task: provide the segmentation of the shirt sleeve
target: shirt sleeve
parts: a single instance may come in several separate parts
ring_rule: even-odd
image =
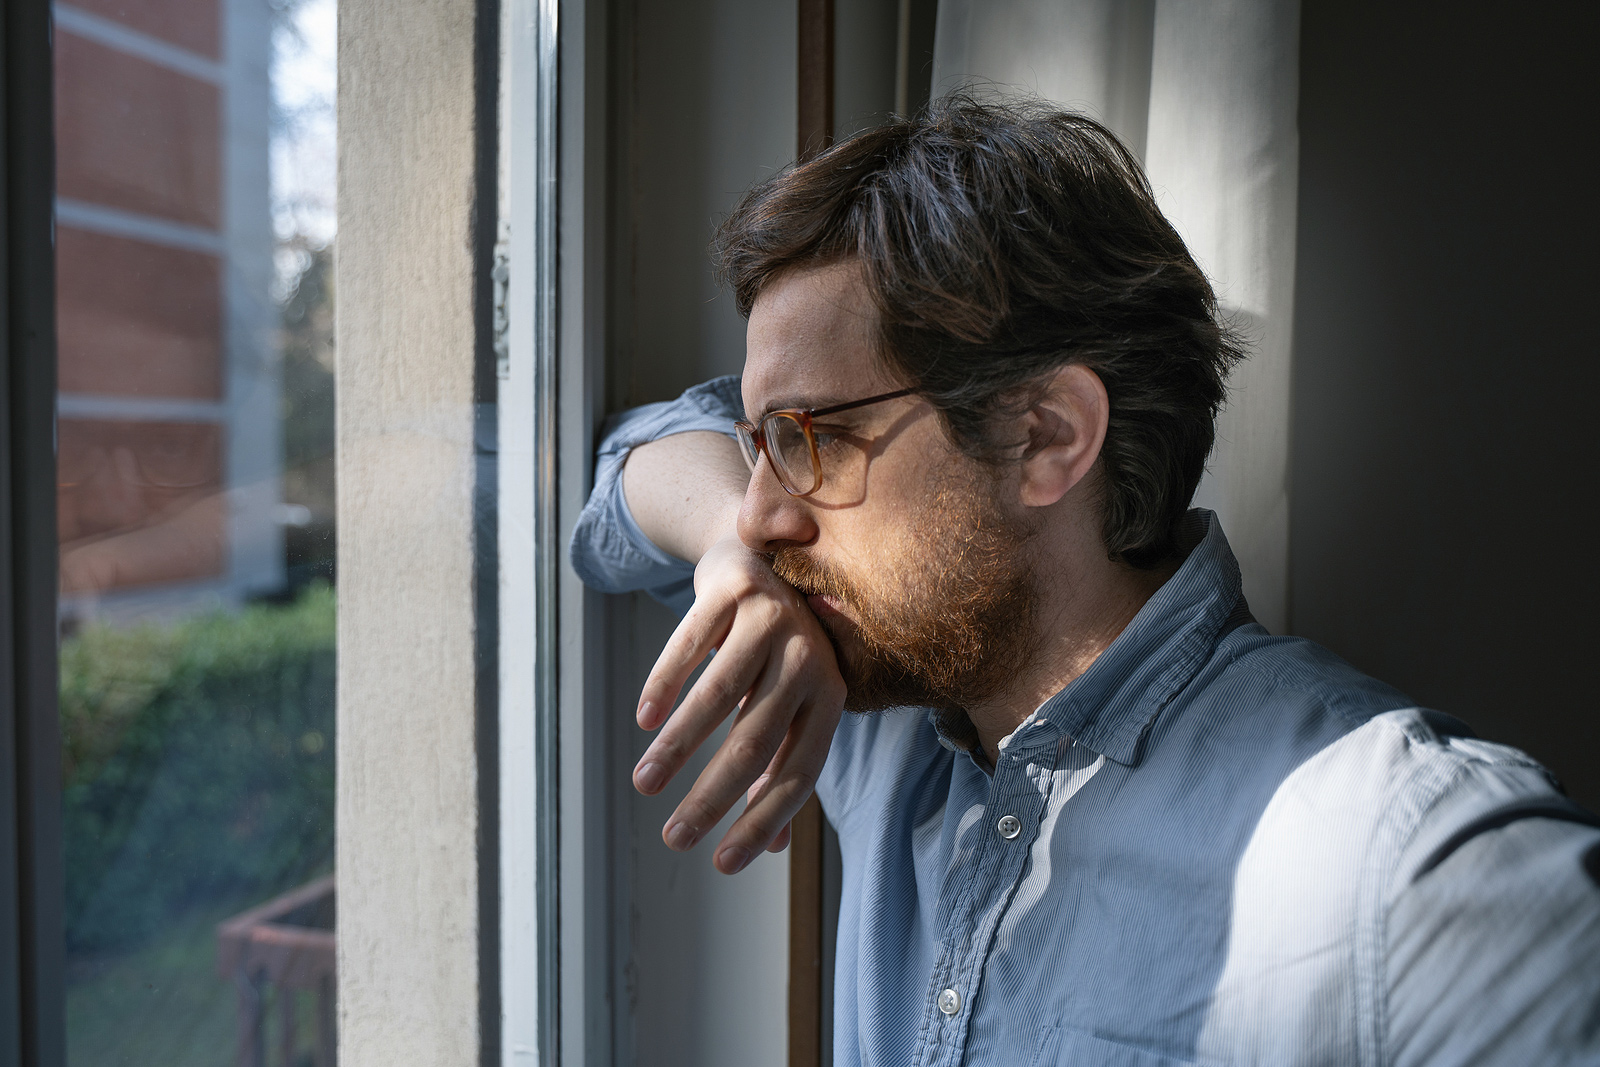
[[[1600,830],[1580,822],[1535,817],[1521,819],[1472,837],[1408,886],[1390,908],[1387,943],[1390,988],[1387,1013],[1395,1067],[1454,1064],[1501,1065],[1600,1064]]]
[[[693,565],[666,552],[647,538],[631,514],[623,490],[622,471],[629,453],[639,445],[684,432],[709,431],[733,436],[733,421],[743,416],[739,377],[727,375],[693,387],[676,400],[647,405],[614,415],[606,424],[596,458],[594,486],[574,528],[569,550],[573,570],[586,585],[605,593],[620,593],[643,590],[675,610],[681,617],[693,603]]]

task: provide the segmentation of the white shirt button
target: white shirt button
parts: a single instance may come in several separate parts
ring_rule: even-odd
[[[998,819],[997,830],[1004,839],[1010,840],[1016,838],[1020,833],[1022,828],[1020,820],[1013,815],[1008,814]]]
[[[938,1009],[944,1014],[952,1016],[960,1012],[961,1002],[960,994],[953,989],[947,988],[940,993],[937,1000]]]

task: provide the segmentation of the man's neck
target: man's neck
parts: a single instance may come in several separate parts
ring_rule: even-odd
[[[1007,737],[1043,703],[1088,669],[1180,565],[1178,559],[1146,571],[1108,560],[1095,539],[1093,551],[1084,552],[1071,545],[1048,547],[1037,573],[1039,577],[1036,653],[1015,683],[993,699],[967,709],[990,767],[997,764],[1000,741]]]

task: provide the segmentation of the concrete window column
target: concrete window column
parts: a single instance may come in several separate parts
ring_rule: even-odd
[[[472,0],[341,0],[339,17],[338,474],[339,551],[337,864],[339,883],[339,1060],[343,1067],[477,1065],[483,1049],[480,950],[480,802],[474,537],[474,417],[479,267],[473,203],[480,187],[479,4]]]

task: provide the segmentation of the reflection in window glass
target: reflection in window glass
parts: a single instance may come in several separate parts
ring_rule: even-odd
[[[333,1059],[334,553],[333,372],[334,0],[63,0],[54,7],[57,135],[58,494],[68,1055],[71,1065],[330,1067]]]

